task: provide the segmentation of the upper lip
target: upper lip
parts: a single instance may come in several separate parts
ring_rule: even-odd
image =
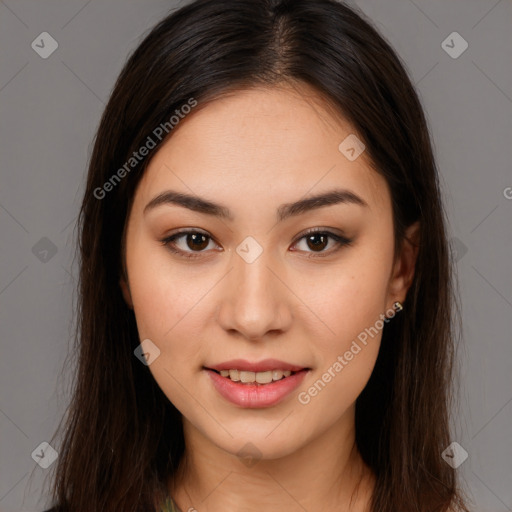
[[[305,369],[305,367],[292,364],[275,359],[267,359],[257,362],[252,362],[242,359],[236,359],[228,361],[204,368],[212,369],[217,371],[235,369],[243,371],[262,372],[272,370],[282,370],[299,371]]]

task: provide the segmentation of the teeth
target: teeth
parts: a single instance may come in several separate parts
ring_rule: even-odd
[[[264,384],[272,382],[273,378],[273,371],[267,371],[265,372],[257,372],[255,375],[255,381],[261,384]]]
[[[256,378],[256,376],[255,372],[247,371],[240,371],[239,373],[240,379],[242,383],[248,383],[255,382]]]
[[[272,373],[272,379],[276,381],[279,380],[283,377],[284,373],[282,370],[273,370]]]
[[[270,370],[262,372],[242,371],[234,369],[230,370],[221,370],[220,375],[224,377],[229,377],[233,382],[252,383],[256,382],[260,384],[264,384],[280,380],[284,377],[289,377],[293,373],[289,370]]]

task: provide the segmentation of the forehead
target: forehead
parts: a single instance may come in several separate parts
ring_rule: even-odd
[[[363,197],[376,210],[390,208],[385,179],[373,169],[365,152],[351,162],[338,147],[348,137],[357,136],[353,127],[327,104],[311,87],[281,87],[258,87],[232,92],[196,108],[176,126],[170,136],[153,157],[141,181],[137,194],[147,199],[167,188],[179,189],[185,192],[228,198],[230,193],[256,200],[268,200],[274,196],[282,200],[296,200],[299,196],[337,186],[349,188]]]

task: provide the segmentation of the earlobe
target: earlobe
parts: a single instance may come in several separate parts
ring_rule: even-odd
[[[396,261],[390,285],[389,300],[393,302],[397,300],[403,303],[414,278],[415,268],[420,240],[420,229],[419,220],[406,229],[404,240],[403,240],[400,254]]]
[[[125,301],[130,308],[131,309],[133,309],[133,304],[129,287],[124,277],[121,277],[119,283]]]

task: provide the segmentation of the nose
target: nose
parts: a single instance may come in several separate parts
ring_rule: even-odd
[[[264,251],[255,261],[248,263],[234,251],[232,258],[233,268],[224,279],[217,309],[217,320],[224,330],[232,334],[238,333],[241,337],[254,341],[262,340],[266,337],[288,330],[292,320],[292,301],[293,295],[288,288],[283,266],[273,259],[268,251]]]

